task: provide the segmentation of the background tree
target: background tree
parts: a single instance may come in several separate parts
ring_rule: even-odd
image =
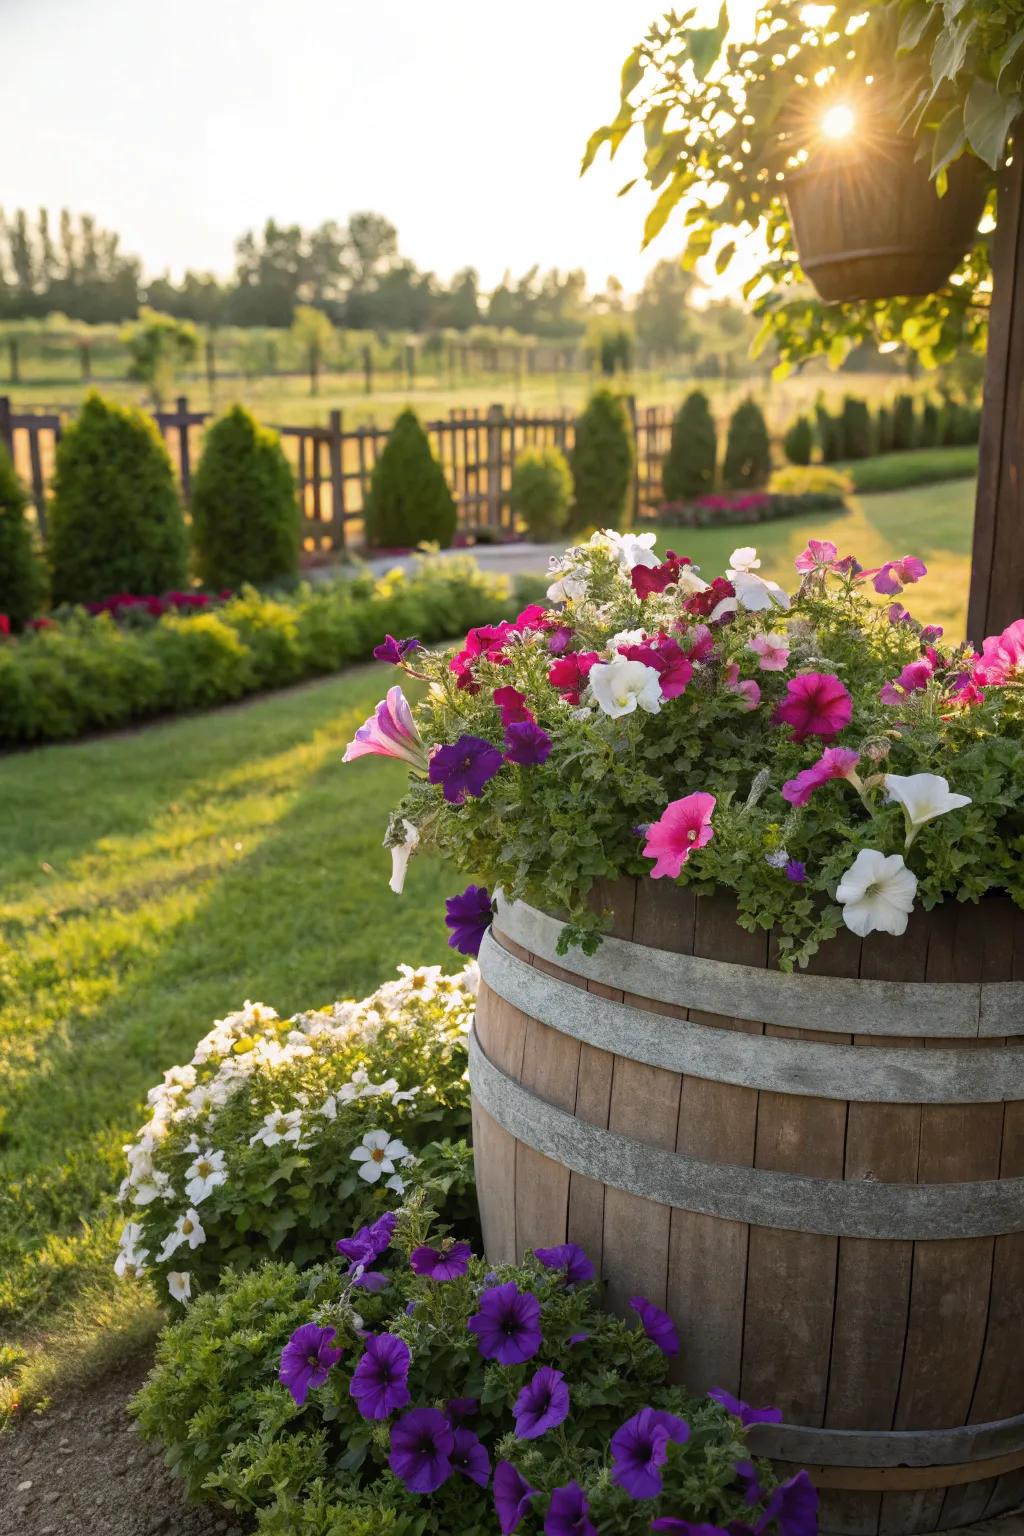
[[[396,419],[383,450],[374,467],[364,518],[367,543],[377,548],[403,548],[429,541],[450,547],[456,527],[456,508],[441,465],[433,454],[429,440],[415,412],[407,408]]]
[[[697,343],[696,328],[688,300],[696,281],[694,275],[684,269],[678,260],[662,260],[647,274],[635,306],[634,321],[639,343],[654,355],[674,356],[694,351]]]
[[[765,420],[761,409],[753,399],[749,398],[740,403],[732,415],[729,425],[723,469],[723,481],[728,488],[738,490],[755,488],[765,484],[771,472],[770,444]]]
[[[513,513],[524,521],[531,538],[541,541],[555,540],[563,531],[568,520],[573,484],[569,464],[560,450],[555,447],[525,449],[516,460],[511,481],[509,500]]]
[[[670,447],[662,468],[663,496],[669,502],[687,500],[707,493],[714,489],[717,455],[717,435],[707,396],[699,391],[694,391],[683,402],[673,422]]]
[[[146,384],[154,408],[160,410],[173,389],[176,378],[183,367],[194,360],[198,351],[198,336],[193,323],[162,314],[143,306],[138,321],[125,329],[122,338],[128,349],[130,360],[129,377]]]
[[[334,330],[329,319],[322,311],[307,305],[300,305],[295,310],[291,328],[292,337],[300,348],[309,374],[311,395],[318,395],[320,372],[324,358],[329,354],[334,342]]]
[[[574,500],[570,523],[574,531],[589,527],[620,529],[630,522],[633,481],[634,449],[632,425],[624,401],[610,390],[602,389],[594,394],[576,423],[575,440],[570,462],[574,487]]]

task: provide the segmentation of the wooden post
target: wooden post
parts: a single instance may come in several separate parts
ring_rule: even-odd
[[[345,495],[343,461],[342,411],[334,409],[329,412],[329,468],[331,487],[332,524],[335,547],[338,551],[344,550],[346,541],[345,520]]]
[[[19,358],[19,351],[18,338],[9,335],[7,342],[9,358],[9,379],[12,384],[20,383]]]
[[[186,507],[190,505],[191,482],[188,407],[187,397],[177,397],[176,408],[179,443],[179,462],[182,497]]]
[[[6,396],[0,396],[0,442],[6,449],[12,460],[14,452],[13,433],[11,422],[12,411],[10,398]]]
[[[979,466],[967,630],[969,638],[978,646],[985,636],[998,633],[1024,614],[1024,318],[1024,153],[1024,120],[1015,131],[1016,152],[1012,164],[1004,169],[998,192],[997,222],[992,253],[993,283],[980,444]]]
[[[502,427],[504,416],[503,407],[499,404],[491,404],[487,416],[487,464],[486,519],[488,527],[499,528],[501,520],[502,490]]]
[[[365,345],[362,352],[364,379],[364,392],[367,396],[373,393],[373,353],[370,345]]]

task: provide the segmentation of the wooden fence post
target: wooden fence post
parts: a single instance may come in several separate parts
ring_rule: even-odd
[[[495,528],[500,527],[502,499],[502,428],[504,420],[503,407],[499,404],[491,404],[487,414],[487,483],[486,502],[488,526]]]
[[[7,450],[13,461],[14,446],[13,441],[13,430],[11,424],[11,402],[9,396],[0,396],[0,442]]]
[[[332,528],[336,550],[343,551],[346,544],[345,517],[345,494],[343,464],[342,411],[333,408],[329,414],[329,471],[331,484]]]

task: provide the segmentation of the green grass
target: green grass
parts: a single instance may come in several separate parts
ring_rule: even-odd
[[[912,487],[959,479],[975,479],[978,466],[978,449],[976,445],[953,447],[943,447],[877,455],[864,460],[854,461],[836,466],[850,475],[856,491],[863,494],[892,492]]]
[[[375,667],[242,707],[96,742],[41,750],[4,760],[0,858],[5,868],[0,947],[0,1334],[74,1329],[76,1310],[102,1318],[115,1230],[111,1193],[121,1178],[121,1146],[140,1122],[145,1092],[169,1064],[186,1059],[211,1021],[251,996],[284,1012],[371,990],[403,959],[437,962],[448,956],[442,901],[454,878],[433,860],[414,861],[402,899],[389,891],[390,858],[381,846],[387,815],[404,781],[400,766],[377,759],[342,766],[341,750],[384,689],[383,669]]]

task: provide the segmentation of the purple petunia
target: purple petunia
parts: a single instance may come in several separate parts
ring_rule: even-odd
[[[490,1480],[491,1464],[489,1454],[480,1439],[468,1428],[457,1428],[453,1430],[454,1446],[450,1459],[453,1470],[469,1479],[482,1488],[486,1488]]]
[[[597,1531],[589,1517],[589,1506],[582,1489],[575,1481],[564,1487],[553,1490],[544,1525],[545,1536],[597,1536]]]
[[[682,1420],[668,1412],[645,1407],[620,1427],[611,1440],[612,1465],[612,1480],[635,1499],[656,1497],[662,1490],[662,1468],[667,1461],[669,1443],[684,1444],[689,1437],[689,1426]]]
[[[373,658],[396,665],[401,665],[407,656],[422,648],[421,643],[415,636],[404,639],[398,639],[387,633],[384,642],[373,648]]]
[[[446,1415],[453,1428],[458,1426],[462,1420],[475,1416],[479,1409],[479,1400],[475,1398],[461,1398],[448,1401],[445,1408]]]
[[[352,1375],[349,1390],[363,1418],[369,1420],[385,1419],[411,1401],[407,1383],[410,1364],[410,1352],[406,1342],[393,1334],[367,1335],[365,1351]]]
[[[534,1249],[534,1255],[545,1268],[565,1271],[566,1284],[573,1286],[593,1281],[595,1272],[593,1264],[582,1247],[574,1243],[566,1243],[552,1247]]]
[[[501,751],[485,739],[463,733],[454,744],[441,747],[434,751],[429,761],[428,774],[430,783],[443,786],[444,799],[452,804],[462,804],[467,796],[479,797],[486,785],[501,769],[503,758]]]
[[[552,743],[548,734],[534,721],[516,721],[505,726],[505,761],[524,766],[533,766],[542,765],[550,755]]]
[[[467,1327],[477,1335],[479,1353],[485,1357],[506,1365],[519,1364],[531,1359],[541,1348],[540,1304],[531,1292],[520,1292],[513,1281],[484,1291],[480,1299],[479,1311],[470,1318]]]
[[[493,912],[488,888],[470,884],[461,894],[446,899],[446,926],[452,931],[447,945],[465,955],[474,956],[478,954],[484,935],[492,920]]]
[[[635,1296],[630,1299],[629,1305],[638,1315],[644,1330],[648,1337],[665,1356],[673,1356],[679,1353],[680,1343],[677,1331],[670,1317],[662,1310],[642,1296]]]
[[[790,881],[797,884],[804,883],[807,877],[806,867],[804,863],[795,859],[790,859],[784,867],[784,875]]]
[[[563,1373],[550,1367],[541,1367],[522,1389],[516,1399],[513,1410],[517,1438],[525,1440],[537,1439],[563,1422],[568,1415],[570,1407],[570,1397]]]
[[[735,1472],[742,1489],[744,1502],[750,1505],[755,1505],[760,1502],[763,1492],[758,1471],[753,1462],[746,1460],[735,1463]]]
[[[390,1468],[411,1492],[432,1493],[449,1479],[453,1469],[450,1458],[455,1446],[454,1433],[445,1417],[434,1408],[418,1408],[407,1413],[391,1428]]]
[[[396,1212],[386,1212],[376,1221],[359,1229],[352,1237],[338,1240],[335,1245],[336,1250],[355,1264],[370,1264],[380,1257],[390,1246],[397,1220]]]
[[[295,1330],[282,1351],[279,1368],[279,1381],[288,1389],[297,1405],[303,1406],[310,1389],[318,1387],[326,1382],[330,1369],[342,1356],[342,1348],[333,1346],[335,1329],[308,1323]]]
[[[745,1428],[758,1423],[777,1423],[782,1421],[783,1415],[781,1410],[775,1407],[753,1408],[724,1389],[720,1388],[711,1388],[707,1395],[730,1414],[738,1419],[741,1425]]]
[[[537,1491],[530,1486],[512,1464],[506,1461],[500,1461],[495,1470],[493,1488],[495,1506],[502,1536],[511,1536],[528,1510],[531,1502],[537,1495]]]
[[[773,1520],[777,1523],[779,1536],[816,1536],[818,1528],[818,1513],[819,1496],[806,1470],[801,1470],[788,1480],[778,1485],[771,1493],[757,1524],[757,1531],[762,1533]]]
[[[410,1266],[416,1275],[437,1282],[445,1282],[459,1278],[466,1274],[472,1251],[471,1245],[467,1242],[456,1242],[445,1253],[424,1244],[418,1247],[410,1254]]]

